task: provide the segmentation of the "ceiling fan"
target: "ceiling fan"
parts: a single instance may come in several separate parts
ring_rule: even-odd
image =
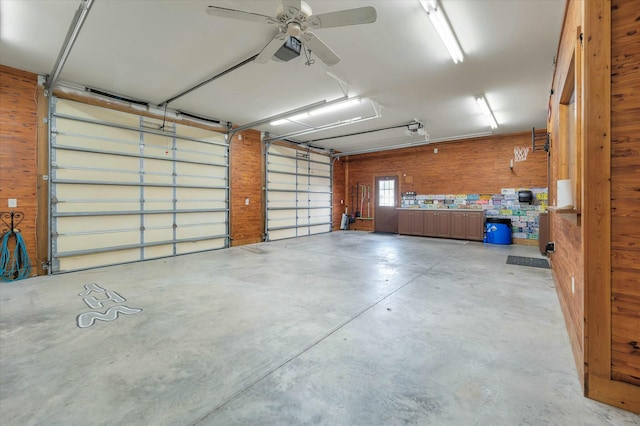
[[[340,61],[340,57],[327,45],[308,29],[318,29],[372,23],[376,21],[377,13],[374,7],[369,6],[313,15],[310,7],[306,2],[299,0],[283,0],[277,10],[275,17],[238,10],[214,6],[208,6],[206,10],[209,15],[274,25],[278,26],[278,32],[271,41],[267,44],[256,58],[254,62],[267,63],[285,43],[289,37],[295,38],[327,65],[334,65]]]

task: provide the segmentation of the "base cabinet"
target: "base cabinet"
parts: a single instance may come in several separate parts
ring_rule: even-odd
[[[398,233],[408,235],[415,235],[419,236],[423,235],[423,212],[418,210],[414,211],[408,210],[399,210],[398,215]]]
[[[399,222],[398,226],[399,234],[471,240],[482,241],[484,236],[484,212],[480,211],[466,212],[468,211],[412,210],[399,210]]]

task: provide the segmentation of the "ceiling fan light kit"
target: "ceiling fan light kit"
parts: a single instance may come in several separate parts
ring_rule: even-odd
[[[422,6],[428,15],[438,34],[449,53],[454,63],[458,63],[463,62],[464,56],[456,37],[443,12],[441,7],[436,0],[419,0]]]

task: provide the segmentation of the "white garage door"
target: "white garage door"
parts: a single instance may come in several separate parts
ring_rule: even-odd
[[[51,236],[51,271],[55,273],[229,247],[228,212],[229,189],[228,180],[228,146],[223,133],[167,122],[162,132],[163,121],[66,100],[53,98],[51,107],[50,140]]]
[[[267,240],[276,240],[329,232],[332,228],[332,164],[329,156],[306,150],[302,150],[291,147],[272,144],[266,150],[267,177],[266,182],[267,216]]]

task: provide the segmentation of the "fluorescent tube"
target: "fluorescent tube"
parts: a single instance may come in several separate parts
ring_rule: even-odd
[[[427,13],[449,53],[454,63],[462,62],[464,58],[462,51],[452,30],[448,23],[446,18],[436,0],[420,0],[421,5]]]
[[[353,99],[348,99],[343,102],[341,102],[326,106],[321,106],[315,109],[306,112],[282,119],[277,120],[270,122],[270,125],[275,126],[296,121],[309,117],[323,114],[336,111],[359,104],[362,100],[359,98],[351,98]]]
[[[492,129],[496,129],[498,126],[497,122],[484,96],[480,95],[475,97],[477,103],[480,109],[485,117],[487,122]]]

